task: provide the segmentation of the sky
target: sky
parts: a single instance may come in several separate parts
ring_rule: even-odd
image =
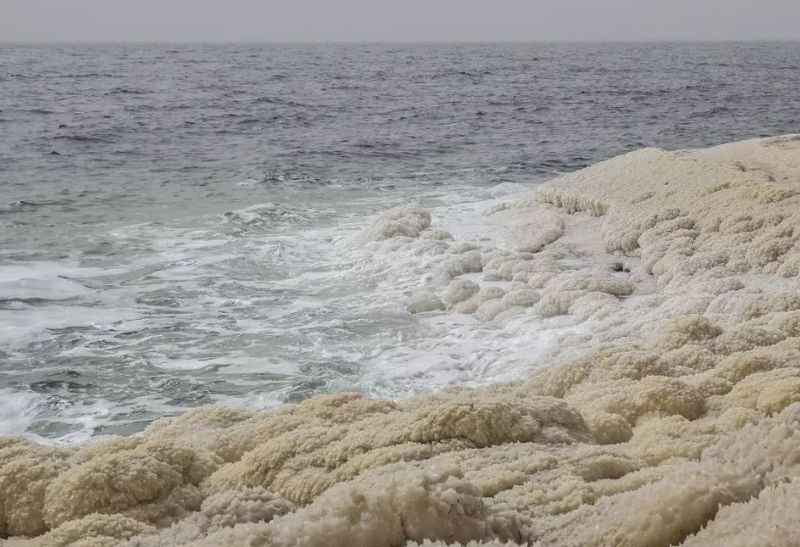
[[[285,42],[374,41],[384,42],[453,41],[636,41],[663,40],[800,40],[800,0],[344,0],[0,0],[0,42],[104,42],[113,41],[222,42],[238,41]]]

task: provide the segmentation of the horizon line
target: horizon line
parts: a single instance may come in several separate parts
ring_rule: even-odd
[[[241,39],[235,40],[122,40],[8,40],[0,39],[0,45],[40,46],[55,45],[250,45],[454,45],[525,44],[698,44],[775,43],[800,43],[800,37],[794,38],[760,38],[726,39],[623,39],[605,40],[601,39],[575,40],[566,39],[494,40],[284,40]]]

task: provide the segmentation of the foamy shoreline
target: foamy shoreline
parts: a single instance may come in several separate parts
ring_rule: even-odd
[[[545,360],[553,364],[521,383],[423,396],[400,402],[373,400],[350,394],[324,396],[266,413],[209,407],[155,423],[141,436],[109,439],[75,449],[44,447],[19,438],[0,438],[0,534],[6,545],[81,546],[384,546],[465,544],[567,546],[790,545],[800,536],[800,343],[800,136],[784,136],[683,153],[644,149],[560,178],[533,193],[501,203],[482,217],[488,241],[453,241],[424,210],[404,209],[386,213],[367,235],[368,244],[400,247],[426,241],[441,248],[445,260],[407,304],[414,313],[471,313],[481,321],[500,324],[522,317],[567,318],[582,328],[563,331]]]

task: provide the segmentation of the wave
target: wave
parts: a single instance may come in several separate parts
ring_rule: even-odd
[[[68,300],[89,294],[91,291],[75,281],[60,277],[46,279],[26,278],[7,280],[1,278],[8,272],[8,268],[0,268],[0,304],[14,301],[28,303]]]
[[[113,142],[113,138],[81,134],[67,134],[65,135],[57,135],[53,137],[54,140],[61,141],[66,141],[78,143],[103,143],[105,144]]]
[[[42,398],[32,393],[2,389],[0,392],[0,435],[12,435],[16,434],[20,431],[25,431],[33,422],[38,412],[37,408]]]
[[[11,203],[5,207],[0,207],[0,214],[19,213],[19,212],[32,211],[44,205],[44,203],[40,203],[26,200],[18,200]]]
[[[35,108],[31,109],[26,109],[21,111],[26,114],[47,115],[57,114],[57,112],[52,110],[41,108]]]
[[[301,171],[277,169],[272,169],[264,173],[260,180],[261,183],[278,185],[295,184],[321,186],[330,185],[332,181],[324,179],[318,176],[307,173]]]
[[[152,92],[145,89],[128,87],[115,87],[105,93],[107,96],[122,95],[146,95],[152,93]]]
[[[309,212],[302,212],[297,209],[274,203],[262,203],[242,209],[227,212],[223,214],[224,222],[235,232],[241,235],[261,232],[272,229],[284,224],[301,224],[309,221]]]
[[[706,110],[694,112],[690,115],[690,118],[705,119],[709,119],[721,115],[726,114],[730,114],[734,111],[732,109],[726,106],[716,106]]]
[[[91,72],[85,73],[71,73],[51,75],[46,76],[45,78],[68,79],[76,80],[91,79],[100,79],[115,78],[120,77],[111,73]],[[42,77],[37,75],[31,77],[36,78]]]
[[[259,105],[274,105],[296,109],[314,109],[315,105],[300,102],[290,99],[286,99],[278,97],[266,96],[262,96],[253,100],[253,103]]]

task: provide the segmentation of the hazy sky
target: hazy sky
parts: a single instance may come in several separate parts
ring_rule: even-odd
[[[800,0],[317,0],[0,0],[0,41],[404,41],[588,40],[719,40],[800,39]]]

